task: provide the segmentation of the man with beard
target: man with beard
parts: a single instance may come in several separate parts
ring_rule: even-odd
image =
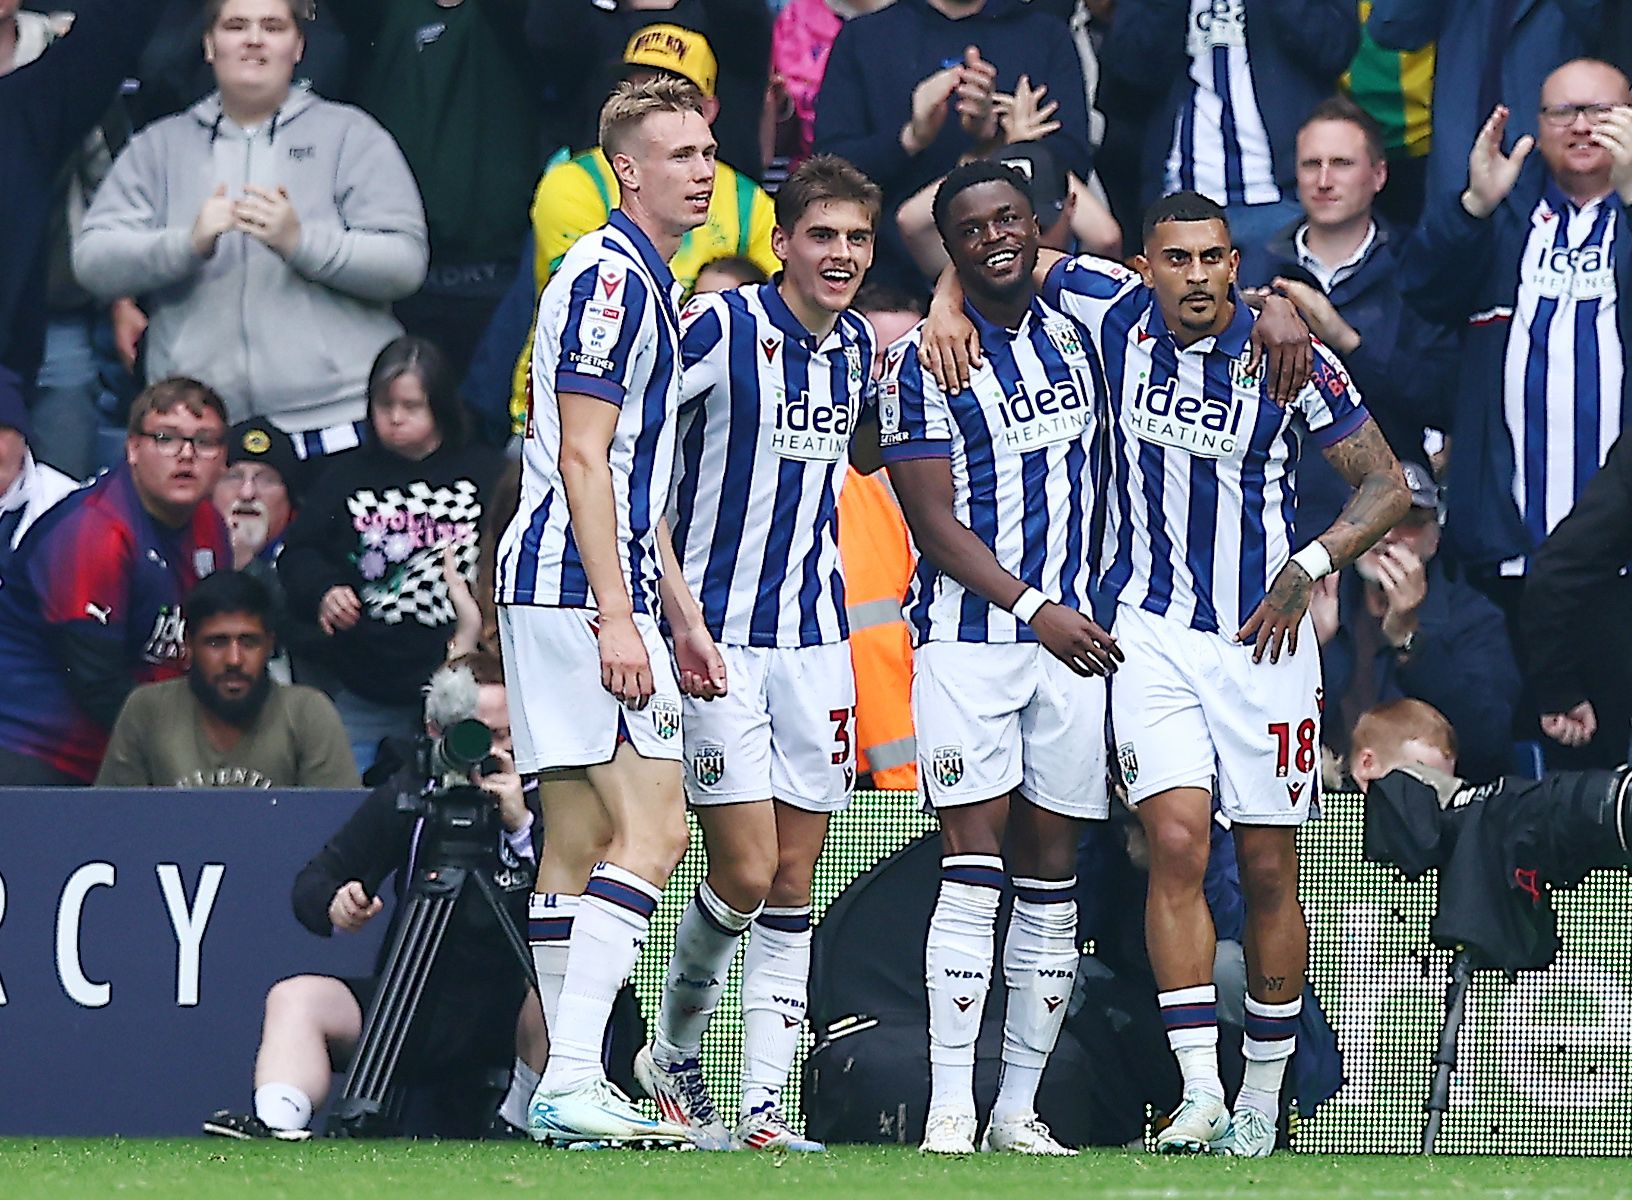
[[[116,721],[97,781],[98,786],[230,788],[308,787],[356,788],[360,780],[339,715],[325,695],[311,688],[274,683],[266,668],[275,643],[270,620],[271,598],[264,585],[248,574],[221,570],[200,582],[183,603],[190,665],[185,677],[144,686],[132,693]]]
[[[251,573],[264,583],[275,586],[272,565],[282,548],[284,533],[292,519],[298,497],[299,460],[290,437],[263,418],[251,418],[233,425],[227,435],[227,467],[214,488],[213,499],[229,529],[234,569]]]

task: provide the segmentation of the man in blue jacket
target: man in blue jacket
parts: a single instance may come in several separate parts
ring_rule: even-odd
[[[1308,112],[1332,93],[1359,45],[1358,10],[1353,0],[1145,0],[1120,6],[1101,63],[1131,87],[1166,92],[1147,125],[1143,175],[1145,200],[1180,190],[1196,190],[1224,206],[1241,262],[1238,279],[1248,287],[1267,281],[1265,243],[1299,212],[1294,192],[1294,138]]]
[[[1374,120],[1350,100],[1334,96],[1318,105],[1298,131],[1296,146],[1297,193],[1303,213],[1268,242],[1273,288],[1293,301],[1316,336],[1339,354],[1396,456],[1425,465],[1424,427],[1450,428],[1450,394],[1458,354],[1454,336],[1445,328],[1423,320],[1406,307],[1396,280],[1401,239],[1374,210],[1374,202],[1389,176],[1381,132]],[[1300,463],[1297,523],[1300,545],[1330,525],[1352,491],[1323,458]]]
[[[1081,66],[1070,31],[1061,19],[1024,0],[897,0],[895,4],[844,23],[833,45],[816,105],[815,150],[844,156],[877,182],[884,192],[885,214],[872,279],[920,288],[923,282],[895,228],[894,213],[899,204],[948,172],[965,156],[983,157],[997,145],[998,130],[992,103],[994,93],[1012,94],[1022,74],[1047,90],[1046,101],[1059,104],[1052,118],[1060,128],[1043,139],[1057,160],[1080,179],[1089,179],[1092,166],[1086,98]]]
[[[1632,346],[1632,231],[1626,206],[1632,202],[1632,91],[1624,74],[1604,62],[1577,59],[1553,72],[1542,85],[1538,138],[1522,137],[1506,155],[1500,149],[1510,110],[1498,105],[1474,142],[1465,191],[1432,199],[1401,260],[1400,284],[1408,303],[1432,319],[1462,323],[1462,361],[1455,408],[1447,532],[1450,548],[1476,583],[1514,620],[1530,556],[1575,504],[1632,414],[1627,398],[1626,353]],[[1616,763],[1625,743],[1600,748]],[[1588,643],[1611,630],[1579,632]]]
[[[1539,92],[1543,79],[1563,62],[1598,50],[1602,10],[1617,6],[1595,0],[1374,0],[1366,27],[1373,40],[1384,49],[1408,51],[1436,44],[1432,105],[1433,139],[1429,157],[1426,196],[1428,203],[1457,193],[1465,183],[1465,156],[1482,122],[1497,103],[1518,101],[1522,105]],[[1506,132],[1513,139],[1538,132],[1535,114],[1521,106]]]
[[[115,98],[120,82],[131,72],[164,0],[78,0],[73,28],[36,61],[0,77],[0,189],[5,215],[5,238],[0,241],[0,363],[16,371],[30,400],[43,353],[46,322],[47,232],[59,172]]]

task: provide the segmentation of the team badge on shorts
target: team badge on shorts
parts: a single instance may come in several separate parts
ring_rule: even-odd
[[[1138,778],[1138,765],[1136,752],[1132,742],[1124,742],[1118,746],[1118,762],[1123,778],[1124,783],[1131,787]]]
[[[710,787],[719,783],[724,774],[726,757],[724,745],[716,743],[708,743],[701,745],[692,760],[692,771],[697,782],[702,786]]]
[[[933,752],[931,765],[933,776],[941,786],[950,788],[958,784],[964,776],[965,768],[962,747],[954,746],[937,747]]]
[[[666,696],[653,697],[650,708],[654,729],[659,737],[666,740],[672,740],[680,731],[681,717],[680,707],[677,702]]]

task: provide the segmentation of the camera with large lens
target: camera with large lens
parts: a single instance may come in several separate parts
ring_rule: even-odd
[[[497,797],[471,783],[473,772],[494,773],[501,766],[491,755],[492,735],[487,726],[472,717],[455,723],[439,736],[421,736],[416,747],[417,777],[425,781],[418,792],[406,791],[398,795],[398,811],[410,812],[422,819],[421,858],[432,856],[451,864],[474,866],[491,862],[501,829]]]

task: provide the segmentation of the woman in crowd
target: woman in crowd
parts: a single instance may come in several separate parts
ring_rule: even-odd
[[[360,451],[332,459],[289,530],[278,566],[295,616],[316,623],[332,647],[323,664],[337,679],[333,697],[344,721],[360,770],[367,771],[381,737],[404,734],[418,723],[422,687],[443,658],[457,618],[443,571],[444,550],[453,545],[459,574],[474,580],[478,535],[499,459],[495,451],[468,443],[466,419],[443,355],[425,339],[401,336],[379,353],[368,376],[366,441]]]

